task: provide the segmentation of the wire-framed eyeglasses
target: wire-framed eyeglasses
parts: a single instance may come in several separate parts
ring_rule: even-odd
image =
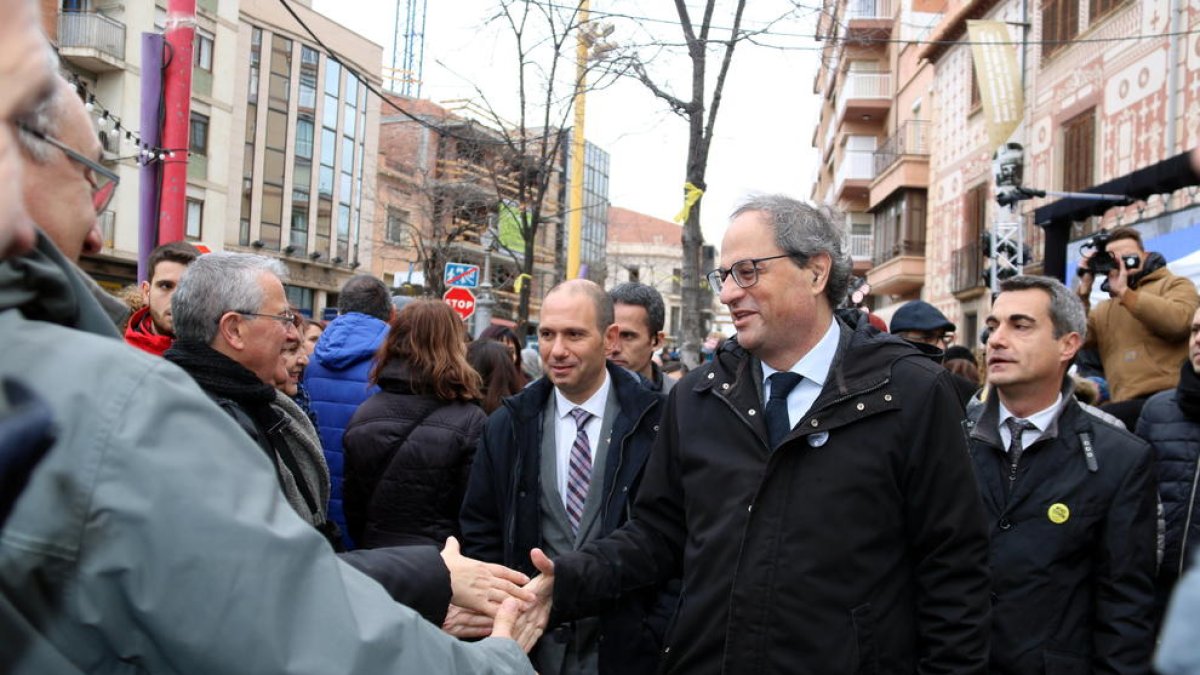
[[[272,319],[281,323],[285,328],[289,325],[298,326],[297,315],[288,310],[281,314],[270,314],[236,310],[231,310],[240,315],[254,317],[260,317]]]
[[[18,127],[23,131],[48,144],[53,146],[61,151],[72,161],[85,168],[85,176],[92,188],[92,201],[95,212],[98,216],[105,211],[111,202],[120,179],[116,173],[106,167],[71,148],[61,141],[41,131],[19,122]]]
[[[723,284],[728,277],[732,276],[737,286],[744,289],[752,287],[757,283],[760,270],[759,263],[782,258],[799,257],[799,254],[782,254],[773,256],[740,260],[733,263],[728,269],[718,268],[707,273],[706,277],[714,293],[720,294]]]

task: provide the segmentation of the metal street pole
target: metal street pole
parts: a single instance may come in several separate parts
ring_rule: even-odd
[[[159,244],[183,240],[185,235],[187,173],[190,125],[190,107],[193,49],[196,23],[195,12],[196,0],[168,0],[165,39],[168,46],[168,63],[165,68],[164,83],[164,115],[162,139],[167,155],[162,161],[162,187],[160,197]]]
[[[589,19],[589,0],[580,0],[577,34],[577,60],[576,87],[574,99],[574,127],[572,131],[570,190],[568,228],[567,267],[565,276],[569,279],[578,278],[581,259],[582,232],[584,211],[583,204],[583,195],[585,139],[585,103],[586,73],[590,47],[592,40],[587,30],[587,23]]]
[[[484,264],[482,272],[483,277],[479,285],[474,316],[473,337],[478,338],[491,324],[495,303],[491,281],[491,254],[494,243],[494,236],[489,228],[481,236],[481,243],[484,247]]]

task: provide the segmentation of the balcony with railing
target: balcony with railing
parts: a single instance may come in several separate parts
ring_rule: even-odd
[[[63,11],[58,18],[58,43],[60,55],[66,60],[91,72],[106,72],[124,69],[126,29],[124,24],[105,15],[94,12],[79,12]]]
[[[983,293],[984,285],[982,274],[983,270],[983,258],[979,242],[973,242],[952,252],[952,285],[951,292],[961,300],[973,298]]]
[[[838,93],[834,119],[835,124],[849,119],[855,121],[882,121],[892,102],[891,81],[891,73],[857,72],[847,72],[844,76],[843,85]]]
[[[858,38],[865,37],[884,38],[889,37],[895,14],[895,9],[892,0],[848,0],[846,11],[846,34],[848,38]]]
[[[873,152],[848,150],[844,153],[836,169],[833,185],[833,195],[835,200],[848,199],[860,199],[867,196],[869,185],[874,176]]]
[[[929,122],[920,120],[910,120],[901,124],[894,133],[874,153],[874,179],[870,192],[870,203],[873,208],[901,188],[927,188],[929,180]]]

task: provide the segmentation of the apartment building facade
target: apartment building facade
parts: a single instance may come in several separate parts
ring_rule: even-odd
[[[336,302],[336,289],[369,259],[371,250],[357,241],[362,222],[373,222],[379,100],[367,93],[360,77],[377,85],[382,48],[313,11],[309,1],[291,3],[294,10],[346,64],[330,59],[278,3],[261,0],[197,0],[186,202],[186,238],[213,250],[233,250],[277,256],[289,267],[288,299],[304,311],[317,313]],[[80,79],[96,100],[95,116],[105,149],[105,160],[123,179],[109,211],[100,218],[105,245],[98,256],[87,256],[80,264],[110,290],[137,281],[139,168],[134,159],[137,149],[113,131],[113,119],[120,119],[125,130],[137,132],[141,102],[141,33],[161,33],[166,23],[166,2],[145,0],[121,3],[104,0],[42,1],[43,19],[65,69]],[[112,114],[102,120],[101,109]]]
[[[929,156],[931,141],[928,90],[933,71],[917,57],[916,45],[941,15],[922,0],[827,0],[818,31],[825,43],[814,89],[822,98],[822,114],[812,140],[822,159],[812,198],[832,208],[843,221],[856,275],[865,277],[872,286],[876,312],[889,313],[888,306],[919,296],[925,277],[924,258]]]
[[[561,165],[564,152],[560,138],[557,151],[552,146],[542,158],[540,134],[530,129],[529,133],[537,138],[526,146],[526,157],[521,162],[513,153],[513,129],[500,130],[480,121],[485,115],[465,101],[443,104],[391,94],[388,99],[405,112],[386,106],[381,117],[376,219],[371,240],[374,251],[370,271],[405,295],[442,294],[445,263],[453,262],[477,265],[489,276],[496,305],[492,311],[492,323],[514,326],[519,317],[520,284],[530,286],[529,321],[536,322],[541,298],[562,274],[556,268],[564,193]],[[513,236],[512,220],[529,211],[521,202],[520,170],[550,171],[549,182],[533,247],[534,266],[531,280],[521,277],[522,242]]]
[[[999,219],[1018,219],[1030,257],[1023,270],[1055,276],[1072,285],[1078,246],[1097,231],[1121,225],[1139,227],[1150,251],[1169,244],[1168,261],[1200,248],[1200,199],[1195,186],[1179,188],[1144,177],[1169,159],[1200,143],[1200,39],[1193,32],[1200,23],[1200,8],[1179,2],[1176,29],[1171,28],[1172,3],[1105,0],[1050,0],[1027,5],[1013,0],[951,3],[921,54],[935,69],[933,92],[936,135],[931,162],[931,194],[925,299],[938,305],[960,328],[960,339],[974,345],[991,300],[984,276],[987,233]],[[996,203],[991,148],[965,26],[968,19],[989,19],[1007,22],[1024,83],[1024,119],[1010,139],[1025,146],[1024,187],[1065,192],[1126,192],[1136,200],[1130,207],[1092,201],[1084,203],[1053,197],[1023,201],[1010,213]]]
[[[1193,34],[1200,21],[1200,9],[1181,2],[1173,24],[1170,1],[1044,0],[1031,4],[1015,0],[829,0],[821,28],[827,40],[815,87],[825,105],[814,139],[824,164],[812,197],[844,212],[858,272],[871,283],[874,307],[886,320],[902,302],[919,297],[936,305],[958,326],[958,342],[974,347],[991,299],[986,284],[988,232],[1000,217],[1018,219],[1030,254],[1025,271],[1051,273],[1072,282],[1077,245],[1100,228],[1138,224],[1153,250],[1154,237],[1172,235],[1169,244],[1200,250],[1200,233],[1186,234],[1198,222],[1195,187],[1155,186],[1149,175],[1162,162],[1200,143],[1200,40]],[[1011,215],[996,204],[991,148],[967,31],[967,21],[976,19],[1006,21],[1022,73],[1025,119],[1009,139],[1025,146],[1024,185],[1049,191],[1114,191],[1112,183],[1142,176],[1134,205],[1114,208],[1047,198],[1021,201]],[[862,235],[870,229],[872,250],[864,257]]]
[[[612,206],[608,210],[607,265],[608,288],[627,282],[638,282],[654,287],[662,295],[666,311],[664,329],[671,344],[677,344],[681,334],[680,328],[682,303],[681,288],[683,257],[681,244],[682,228],[679,224],[620,207]]]

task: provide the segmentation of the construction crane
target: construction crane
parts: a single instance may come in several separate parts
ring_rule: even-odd
[[[395,21],[391,66],[384,69],[385,78],[390,82],[389,89],[406,97],[419,98],[422,79],[427,0],[396,0]]]

